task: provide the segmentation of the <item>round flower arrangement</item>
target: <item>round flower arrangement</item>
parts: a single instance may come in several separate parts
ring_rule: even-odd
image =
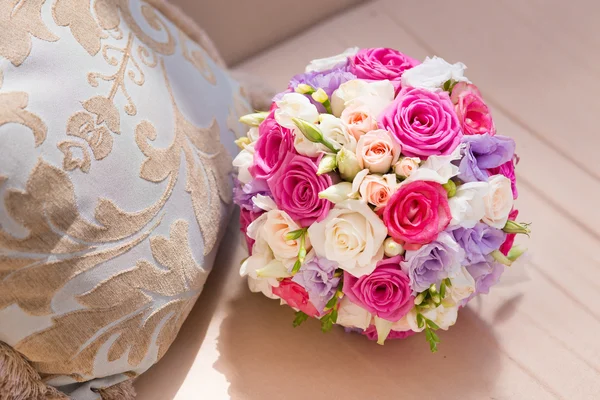
[[[276,96],[270,111],[246,115],[240,120],[250,126],[247,136],[236,141],[242,150],[233,162],[239,173],[233,197],[241,209],[241,228],[247,240],[250,256],[242,263],[241,274],[247,276],[250,289],[296,309],[295,327],[308,318],[319,318],[324,332],[336,324],[383,344],[386,339],[403,338],[423,330],[433,352],[440,341],[435,331],[454,325],[460,308],[480,293],[488,293],[506,268],[525,251],[513,244],[516,233],[530,233],[527,224],[516,222],[515,141],[497,134],[489,109],[476,86],[466,78],[464,63],[451,64],[436,56],[420,62],[390,48],[351,49],[334,57],[312,61],[303,73],[292,78],[286,91]]]

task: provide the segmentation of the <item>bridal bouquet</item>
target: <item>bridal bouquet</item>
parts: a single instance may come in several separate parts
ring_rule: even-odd
[[[422,331],[433,352],[440,340],[435,330],[446,330],[455,323],[459,309],[480,293],[487,293],[504,272],[525,250],[513,244],[516,233],[530,233],[527,224],[516,222],[515,141],[497,133],[489,109],[477,87],[465,75],[465,65],[434,57],[420,62],[391,48],[351,49],[337,56],[312,61],[303,73],[291,78],[287,90],[275,96],[270,111],[246,115],[240,120],[251,127],[246,136],[236,141],[242,150],[233,162],[238,171],[234,199],[241,209],[241,228],[246,238],[250,255],[242,264],[241,274],[248,277],[250,289],[296,309],[294,327],[309,318],[319,319],[324,332],[336,324],[383,344],[386,339],[403,338]]]

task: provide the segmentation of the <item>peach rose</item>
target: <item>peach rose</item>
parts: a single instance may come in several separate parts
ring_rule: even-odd
[[[369,108],[361,104],[356,104],[348,107],[343,111],[340,118],[347,128],[348,132],[352,134],[357,140],[363,135],[370,131],[378,129],[377,121],[375,116],[371,114]]]
[[[367,168],[373,173],[385,173],[389,171],[391,166],[395,164],[398,160],[401,152],[401,146],[397,142],[393,140],[388,131],[384,130],[374,130],[360,137],[358,141],[356,154],[361,168]]]
[[[361,198],[368,203],[374,205],[376,211],[383,207],[385,207],[391,197],[399,187],[395,174],[377,175],[379,174],[366,174],[369,170],[364,170],[358,174],[353,182],[353,189],[360,193]]]
[[[401,177],[407,178],[418,169],[419,165],[421,161],[419,157],[404,157],[397,162],[394,166],[394,170],[395,174]]]

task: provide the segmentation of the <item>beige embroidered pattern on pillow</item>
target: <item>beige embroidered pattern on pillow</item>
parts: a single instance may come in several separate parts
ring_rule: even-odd
[[[57,386],[120,374],[133,376],[144,371],[165,353],[201,291],[210,268],[232,199],[229,173],[235,138],[240,128],[236,118],[249,111],[243,91],[228,78],[211,46],[200,47],[182,30],[148,3],[132,0],[9,0],[0,2],[0,100],[0,339],[26,355],[41,374]]]

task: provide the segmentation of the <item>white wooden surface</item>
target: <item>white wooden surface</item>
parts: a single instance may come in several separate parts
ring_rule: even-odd
[[[214,273],[209,279],[206,290],[166,358],[138,380],[139,399],[231,399],[240,400],[287,399],[412,399],[416,398],[479,399],[600,399],[600,134],[597,121],[600,114],[600,52],[600,3],[595,0],[514,0],[492,1],[470,0],[378,0],[342,14],[246,62],[242,67],[280,88],[312,58],[331,55],[348,47],[394,47],[422,60],[427,55],[439,55],[451,61],[462,61],[469,67],[468,75],[481,89],[491,108],[499,132],[516,138],[521,162],[518,167],[520,219],[533,222],[533,238],[525,241],[534,256],[528,271],[531,279],[521,285],[497,288],[461,312],[457,324],[441,336],[440,352],[432,356],[422,336],[389,342],[383,347],[338,330],[324,336],[315,322],[292,329],[293,312],[273,301],[250,293],[236,272],[243,254],[234,226],[223,247]]]

